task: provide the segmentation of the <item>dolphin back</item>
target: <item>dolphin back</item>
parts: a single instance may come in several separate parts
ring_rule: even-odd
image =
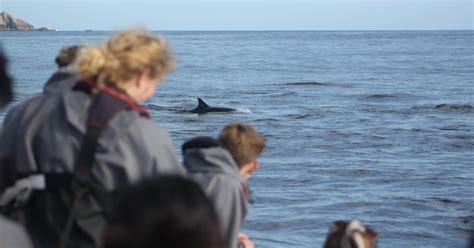
[[[232,108],[218,107],[212,107],[207,104],[200,98],[198,98],[198,106],[190,111],[192,113],[204,114],[212,112],[232,112],[236,110]]]
[[[206,113],[206,111],[209,107],[210,106],[206,104],[201,98],[197,98],[198,100],[198,106],[190,111],[192,113]]]

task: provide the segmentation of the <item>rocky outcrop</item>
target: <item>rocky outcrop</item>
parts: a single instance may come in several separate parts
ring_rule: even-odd
[[[33,31],[35,30],[34,26],[24,21],[13,16],[6,12],[1,12],[0,15],[0,31]]]
[[[47,27],[40,27],[42,28],[37,28],[36,31],[58,31],[56,29],[52,29]]]

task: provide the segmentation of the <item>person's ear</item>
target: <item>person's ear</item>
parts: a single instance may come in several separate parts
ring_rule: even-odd
[[[140,88],[143,83],[144,72],[142,72],[138,74],[135,79],[135,86],[138,88]]]
[[[250,169],[250,172],[252,172],[256,171],[259,167],[259,162],[257,159],[253,161]]]

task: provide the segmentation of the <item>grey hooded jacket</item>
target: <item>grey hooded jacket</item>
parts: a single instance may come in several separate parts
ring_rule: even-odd
[[[79,80],[74,75],[60,70],[54,74],[45,86],[44,95],[33,98],[19,105],[10,111],[4,121],[4,127],[0,141],[0,158],[7,157],[12,158],[18,172],[25,174],[39,171],[60,173],[73,171],[76,160],[85,131],[88,108],[91,102],[90,97],[85,93],[69,90]],[[96,155],[96,162],[93,168],[93,175],[108,189],[114,189],[120,185],[125,185],[144,177],[160,173],[183,174],[185,170],[178,161],[172,148],[171,142],[168,132],[151,120],[141,117],[138,113],[131,111],[122,111],[114,117],[99,138],[99,148]]]
[[[6,158],[10,158],[16,172],[23,174],[48,173],[64,173],[73,172],[76,164],[82,141],[86,131],[86,121],[91,100],[90,96],[83,92],[69,90],[68,86],[62,91],[48,92],[48,85],[52,87],[57,81],[47,84],[44,95],[31,99],[17,107],[17,111],[10,112],[4,122],[4,130],[0,139],[0,170],[6,166],[3,162]],[[140,116],[136,111],[125,110],[116,114],[110,121],[99,137],[95,160],[91,173],[93,178],[107,190],[113,190],[133,183],[143,178],[159,174],[177,174],[181,175],[185,173],[184,167],[179,163],[172,147],[171,140],[167,131],[151,120]],[[103,226],[103,222],[94,216],[101,210],[90,206],[83,207],[85,216],[77,220],[76,224],[84,230],[91,230],[96,244],[100,239],[100,231]],[[0,202],[8,203],[8,199],[16,192],[20,192],[31,191],[36,185],[25,183],[19,184],[20,179],[14,187],[4,191],[0,187]],[[31,232],[34,243],[40,247],[50,247],[53,238],[45,237],[41,234],[41,225],[31,224],[28,228],[35,228]],[[52,220],[47,228],[57,228],[54,223],[57,214],[49,210],[43,219]],[[85,244],[75,243],[76,247],[86,247]],[[0,186],[2,186],[1,178],[8,174],[0,175]],[[43,208],[47,208],[47,204],[42,204]],[[41,218],[30,218],[34,221]],[[16,190],[17,185],[22,188]],[[42,214],[40,209],[37,214]]]
[[[215,209],[220,222],[222,233],[230,248],[235,248],[238,244],[238,236],[247,212],[247,201],[244,195],[243,191],[245,184],[244,178],[240,175],[239,170],[230,153],[225,149],[219,146],[206,148],[191,148],[184,150],[184,158],[183,162],[188,172],[189,177],[196,181],[211,200]]]

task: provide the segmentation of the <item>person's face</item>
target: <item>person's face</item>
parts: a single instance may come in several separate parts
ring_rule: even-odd
[[[251,174],[257,170],[259,166],[259,162],[256,158],[255,160],[246,165],[245,165],[241,168],[240,172],[244,179],[247,180],[250,178]]]
[[[161,78],[154,78],[150,77],[148,72],[143,72],[139,77],[137,84],[137,93],[135,99],[138,102],[142,102],[152,97],[156,89],[156,86],[161,82]]]

